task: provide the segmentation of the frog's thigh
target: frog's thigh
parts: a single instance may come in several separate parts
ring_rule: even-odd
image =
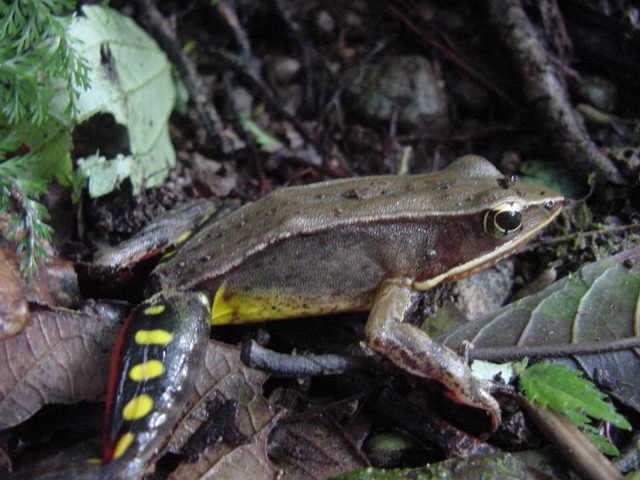
[[[457,401],[486,411],[491,415],[492,427],[496,428],[500,421],[500,412],[498,403],[475,377],[461,357],[448,348],[432,340],[426,333],[412,325],[403,322],[417,294],[410,287],[409,282],[401,279],[392,279],[383,282],[376,295],[365,330],[368,345],[375,351],[385,357],[404,370],[416,376],[437,380],[453,393]]]

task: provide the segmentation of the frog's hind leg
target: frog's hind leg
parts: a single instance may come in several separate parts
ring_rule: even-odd
[[[473,376],[469,368],[461,357],[448,348],[432,340],[426,333],[412,325],[403,322],[415,301],[417,294],[412,288],[409,280],[399,279],[392,279],[384,282],[380,287],[373,304],[365,330],[368,345],[375,351],[385,357],[404,370],[414,375],[439,381],[450,391],[456,401],[484,410],[490,415],[493,431],[500,424],[500,406],[483,384]]]
[[[172,433],[192,390],[194,380],[199,372],[209,333],[209,303],[206,295],[199,293],[162,292],[152,297],[136,308],[126,321],[119,335],[112,357],[105,410],[105,423],[103,433],[103,461],[107,470],[126,472],[124,478],[133,478],[145,468],[147,463]]]

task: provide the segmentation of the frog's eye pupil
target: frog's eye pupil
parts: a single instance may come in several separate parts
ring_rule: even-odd
[[[514,231],[520,228],[521,224],[521,214],[519,211],[510,210],[506,211],[502,211],[496,214],[494,218],[494,222],[496,227],[500,230],[504,231],[505,233]]]
[[[509,203],[487,211],[485,215],[483,228],[486,233],[499,237],[503,237],[518,231],[522,226],[522,213],[516,204]]]

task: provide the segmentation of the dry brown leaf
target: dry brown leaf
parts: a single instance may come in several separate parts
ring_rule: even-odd
[[[30,324],[20,334],[0,341],[0,430],[13,426],[27,419],[47,403],[73,403],[83,400],[97,400],[103,395],[107,376],[111,348],[120,325],[116,318],[99,318],[95,314],[61,309],[32,312]]]
[[[15,242],[6,242],[0,246],[0,284],[3,288],[0,297],[0,339],[9,337],[20,332],[29,323],[29,304],[68,307],[78,303],[80,294],[76,274],[72,263],[57,257],[49,245],[45,245],[49,255],[43,260],[38,273],[30,282],[24,280],[19,270],[19,263],[15,250]]]
[[[197,401],[193,408],[186,412],[170,443],[170,450],[180,450],[188,439],[207,417],[206,400],[215,396],[236,400],[238,404],[236,427],[249,439],[248,443],[234,446],[221,442],[208,446],[194,463],[183,462],[169,478],[173,480],[198,479],[249,478],[253,480],[273,479],[276,471],[267,457],[267,439],[277,417],[262,394],[262,386],[267,377],[265,373],[247,367],[240,361],[240,349],[219,342],[211,341],[206,355],[203,373],[196,383]]]
[[[368,466],[363,454],[359,454],[359,447],[352,442],[345,431],[341,429],[320,417],[306,418],[296,423],[287,422],[277,426],[272,435],[272,442],[270,446],[270,454],[283,472],[280,480],[321,480],[339,473],[356,470]]]

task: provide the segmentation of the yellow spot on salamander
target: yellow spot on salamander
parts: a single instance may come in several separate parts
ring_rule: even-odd
[[[202,225],[210,219],[211,219],[214,214],[215,213],[216,213],[218,209],[217,208],[210,213],[204,216],[203,217],[198,224],[199,226]]]
[[[124,454],[133,441],[135,437],[132,433],[129,432],[122,435],[118,440],[115,447],[114,452],[114,458],[118,458]]]
[[[177,238],[174,243],[176,244],[176,245],[184,242],[185,241],[191,236],[192,232],[190,231],[186,231]]]
[[[129,378],[134,381],[138,382],[152,379],[161,376],[164,372],[164,366],[161,361],[157,360],[149,360],[149,361],[138,364],[132,367],[129,373]]]
[[[162,255],[160,260],[163,261],[164,261],[170,258],[176,254],[177,250],[175,249],[171,249]]]
[[[147,415],[153,409],[153,400],[148,394],[142,394],[130,400],[124,407],[122,413],[124,420],[130,421],[139,419]]]
[[[98,465],[102,463],[102,459],[93,457],[95,458],[90,458],[85,461],[88,463],[94,465]]]
[[[165,310],[165,306],[163,304],[159,304],[157,305],[151,306],[144,309],[143,313],[147,315],[157,315],[161,313]]]
[[[142,345],[165,345],[169,343],[173,340],[173,335],[169,332],[165,330],[159,329],[153,330],[138,330],[135,334],[134,339],[137,344]]]

